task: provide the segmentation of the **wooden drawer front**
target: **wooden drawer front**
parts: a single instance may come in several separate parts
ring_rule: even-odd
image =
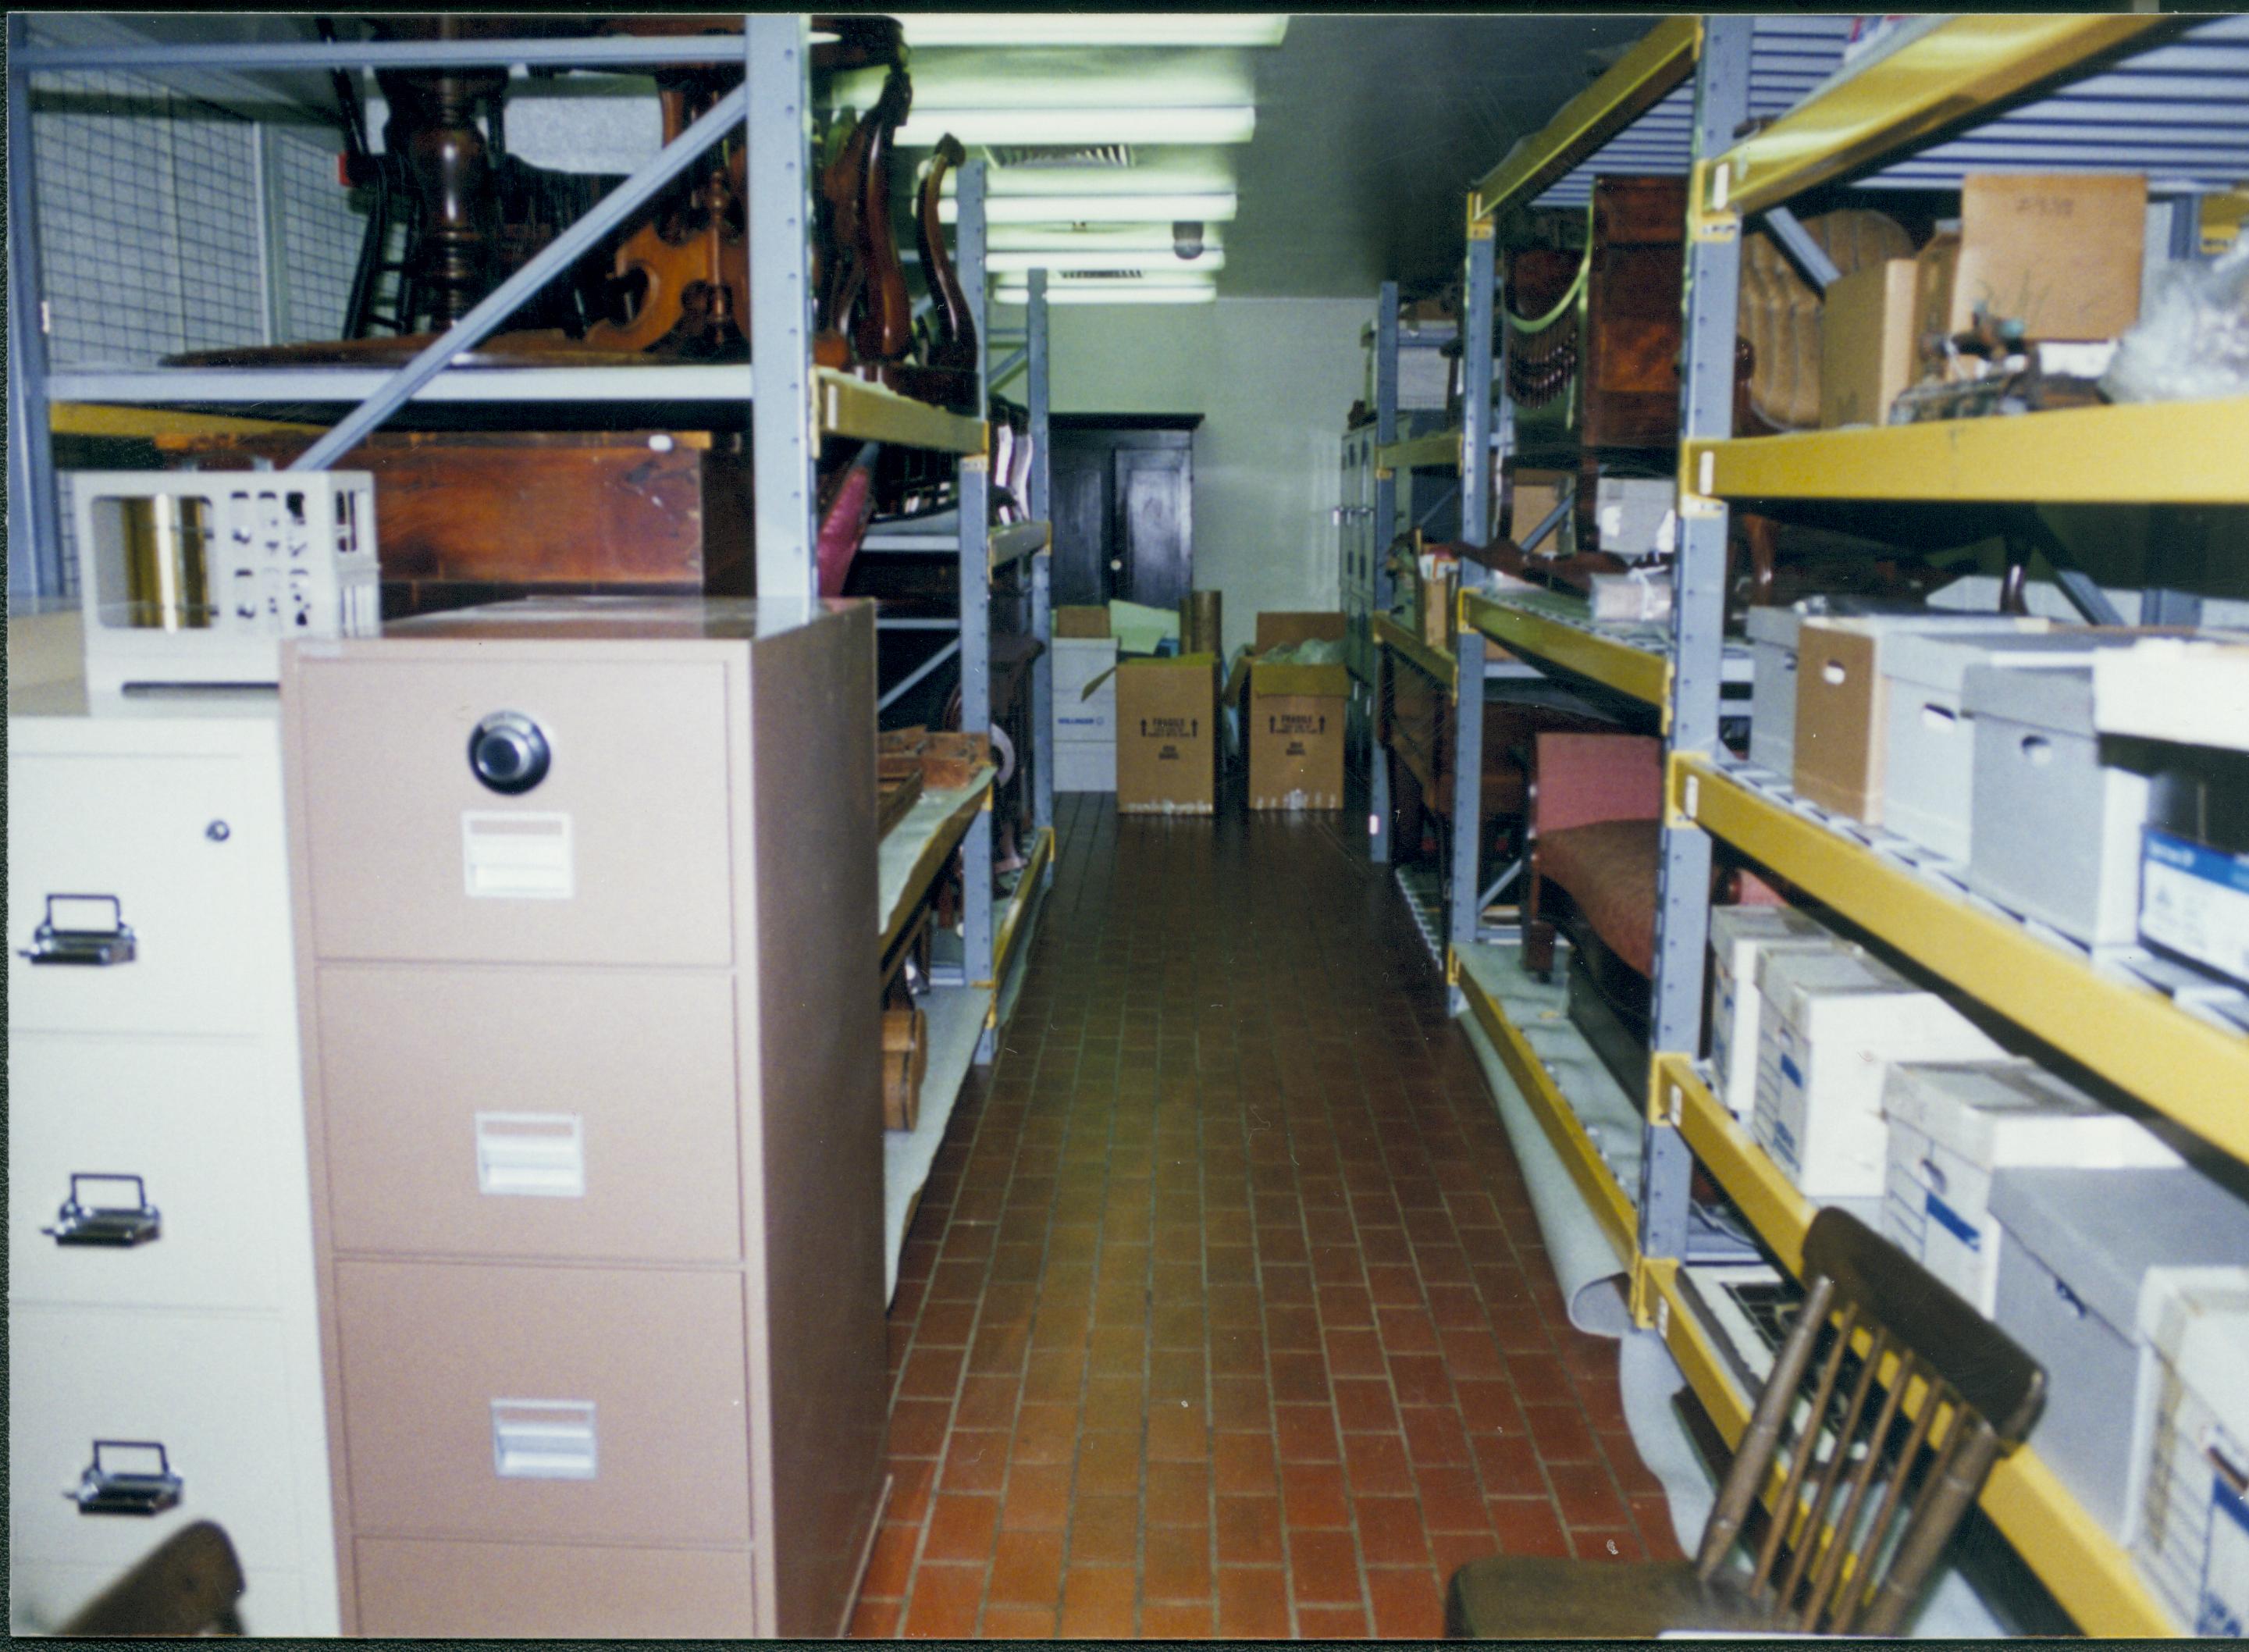
[[[354,1544],[360,1634],[366,1636],[415,1638],[554,1637],[560,1639],[739,1637],[754,1635],[750,1550],[689,1550],[361,1538]]]
[[[750,1536],[743,1311],[739,1275],[353,1261],[336,1265],[336,1299],[354,1524],[358,1534],[593,1543],[746,1545]],[[508,1417],[518,1428],[537,1421],[533,1407],[592,1406],[595,1469],[590,1477],[502,1476],[497,1462],[495,1401],[519,1403]],[[554,1421],[573,1427],[575,1418],[555,1409]]]
[[[10,1557],[10,1632],[18,1635],[52,1635],[116,1580],[121,1569],[101,1564],[49,1561]],[[245,1589],[236,1606],[247,1634],[253,1636],[334,1636],[339,1631],[337,1604],[332,1598],[313,1610],[306,1579],[294,1572],[245,1567]],[[159,1540],[151,1536],[141,1552],[155,1549]]]
[[[67,1561],[106,1568],[113,1577],[181,1526],[207,1518],[224,1526],[245,1568],[303,1569],[299,1545],[299,1497],[325,1497],[325,1486],[298,1486],[291,1456],[294,1424],[279,1319],[251,1315],[204,1316],[159,1311],[11,1306],[10,1323],[10,1542],[12,1559]],[[154,1516],[83,1514],[72,1497],[98,1440],[161,1442],[182,1486],[177,1504]],[[153,1453],[118,1454],[130,1466]]]
[[[245,1033],[285,1025],[292,1013],[284,832],[273,765],[229,755],[71,754],[10,751],[8,806],[8,1024],[10,1030]],[[114,896],[121,921],[134,932],[134,957],[106,966],[36,962],[27,958],[52,896]],[[107,927],[113,921],[105,903],[77,903],[79,917],[59,906],[58,928]]]
[[[334,1243],[340,1251],[588,1260],[728,1261],[741,1247],[732,975],[719,974],[329,967],[320,972],[318,990],[323,1099]]]
[[[16,1301],[173,1306],[251,1307],[276,1305],[285,1254],[310,1312],[309,1249],[302,1128],[294,1070],[270,1045],[246,1039],[124,1038],[45,1034],[16,1036],[10,1049],[9,1186],[10,1297]],[[57,1229],[75,1175],[140,1176],[144,1200],[157,1211],[155,1236],[128,1245],[60,1242],[42,1229]],[[79,1183],[80,1207],[127,1208],[134,1202],[130,1182]]]
[[[317,951],[325,959],[726,966],[732,956],[725,670],[718,664],[532,664],[518,655],[464,664],[346,658],[303,660],[299,684],[303,792]],[[504,796],[479,782],[467,759],[471,732],[486,715],[505,710],[532,718],[552,748],[550,772],[526,793]],[[487,892],[468,893],[472,875]]]

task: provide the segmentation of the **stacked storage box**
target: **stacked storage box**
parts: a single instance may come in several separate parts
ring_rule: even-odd
[[[2141,1573],[2178,1621],[2197,1635],[2239,1638],[2249,1632],[2249,1265],[2209,1269],[2153,1268],[2142,1284],[2137,1318],[2142,1349],[2133,1439],[2130,1550]]]
[[[377,640],[299,645],[284,668],[285,743],[313,1193],[345,1633],[380,1636],[828,1636],[842,1632],[878,1511],[885,1427],[880,1028],[868,972],[877,919],[872,608],[859,603],[761,623],[755,602],[530,602],[410,622]]]
[[[1116,740],[1118,642],[1113,638],[1057,637],[1053,642],[1053,708],[1056,767],[1055,789],[1059,792],[1114,792],[1117,787]]]
[[[188,1523],[217,1520],[230,1534],[247,1577],[240,1617],[252,1635],[334,1635],[339,1628],[290,922],[277,699],[239,692],[89,702],[73,681],[13,692],[8,727],[10,1580],[13,1628],[51,1630]]]
[[[1838,953],[1856,950],[1812,917],[1790,906],[1760,905],[1717,906],[1710,913],[1710,943],[1713,955],[1710,1050],[1721,1099],[1737,1119],[1747,1124],[1755,1110],[1763,1001],[1756,982],[1758,960],[1774,949],[1810,950]]]

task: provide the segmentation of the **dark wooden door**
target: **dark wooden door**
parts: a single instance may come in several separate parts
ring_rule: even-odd
[[[1193,431],[1200,416],[1071,414],[1056,416],[1052,444],[1053,600],[1059,604],[1100,604],[1115,598],[1161,607],[1172,607],[1193,588],[1192,524]]]

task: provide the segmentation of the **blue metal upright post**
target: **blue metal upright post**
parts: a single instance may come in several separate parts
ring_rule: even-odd
[[[1484,641],[1480,632],[1462,625],[1455,645],[1455,733],[1448,974],[1454,1010],[1465,1008],[1458,981],[1460,954],[1476,941],[1481,921],[1481,864]],[[1467,302],[1462,325],[1462,536],[1468,545],[1482,547],[1489,541],[1492,515],[1491,426],[1492,353],[1496,264],[1494,225],[1472,222],[1468,227]],[[1485,582],[1481,566],[1464,560],[1461,564],[1461,586],[1465,591]]]
[[[1031,679],[1034,770],[1034,822],[1038,831],[1051,831],[1055,823],[1051,586],[1051,537],[1048,551],[1031,558],[1033,634],[1040,650],[1033,664]],[[1028,398],[1032,461],[1027,510],[1031,520],[1049,523],[1050,472],[1048,452],[1050,421],[1047,283],[1045,270],[1029,272],[1027,320]],[[1050,882],[1055,871],[1050,857],[1043,876]]]
[[[1723,501],[1702,496],[1690,478],[1680,478],[1681,539],[1675,578],[1674,657],[1669,751],[1709,756],[1718,752],[1728,512]],[[1731,436],[1741,245],[1738,217],[1702,217],[1699,189],[1689,186],[1681,430],[1682,439]],[[1708,835],[1690,823],[1664,827],[1651,1030],[1654,1050],[1697,1053],[1701,1033],[1713,848]],[[1706,17],[1696,77],[1694,152],[1699,164],[1723,154],[1747,115],[1754,19],[1745,15]],[[1651,1099],[1639,1200],[1641,1253],[1668,1258],[1685,1255],[1693,1155],[1676,1127],[1668,1097]]]
[[[988,451],[964,456],[958,464],[958,519],[961,684],[961,729],[982,733],[991,728],[990,671],[990,477]],[[997,991],[993,903],[994,830],[989,803],[973,822],[962,843],[964,973],[966,981]],[[959,170],[955,261],[969,310],[979,324],[976,406],[979,418],[988,416],[985,377],[988,344],[985,243],[986,162],[973,161]],[[988,1022],[978,1049],[977,1062],[989,1063],[995,1049],[995,1035]]]
[[[34,172],[34,129],[30,110],[30,69],[24,65],[29,24],[26,13],[13,10],[7,17],[7,277],[10,301],[7,306],[9,434],[7,520],[10,600],[12,605],[62,595],[65,588],[58,500],[53,466]]]
[[[808,22],[801,14],[756,14],[748,17],[746,29],[751,283],[751,323],[756,392],[751,416],[755,472],[757,590],[761,598],[817,594],[815,471],[818,452],[810,375],[812,311],[808,217],[811,204]]]
[[[1372,515],[1364,526],[1353,524],[1362,554],[1372,559],[1369,630],[1372,614],[1388,614],[1393,599],[1393,586],[1387,569],[1387,550],[1396,531],[1398,488],[1394,472],[1380,460],[1380,449],[1398,439],[1398,286],[1393,281],[1380,284],[1375,322],[1375,447],[1372,469]],[[1370,636],[1365,655],[1373,670],[1366,726],[1365,763],[1369,780],[1370,815],[1369,856],[1372,864],[1389,864],[1396,853],[1391,841],[1393,812],[1387,758],[1379,739],[1381,685],[1388,669]]]

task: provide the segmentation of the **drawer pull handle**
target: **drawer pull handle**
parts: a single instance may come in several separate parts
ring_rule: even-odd
[[[579,1198],[585,1194],[585,1161],[582,1121],[579,1115],[478,1112],[475,1116],[477,1164],[479,1192],[485,1194]]]
[[[182,1478],[170,1470],[166,1448],[159,1442],[97,1440],[93,1442],[93,1461],[83,1471],[78,1487],[68,1494],[78,1504],[81,1514],[149,1517],[179,1504],[183,1489]],[[104,1461],[104,1451],[154,1452],[154,1467],[122,1468]]]
[[[113,895],[49,894],[45,898],[45,915],[33,933],[31,946],[19,953],[34,965],[65,965],[107,967],[132,962],[136,955],[136,937],[121,917],[121,902]],[[95,914],[72,910],[67,903],[107,905],[110,921],[107,928],[86,926],[82,921]],[[66,904],[58,918],[58,902]]]
[[[147,1201],[143,1179],[134,1174],[107,1173],[72,1173],[68,1198],[58,1209],[55,1224],[40,1230],[61,1246],[133,1248],[161,1237],[161,1213]],[[98,1203],[98,1190],[91,1200],[80,1198],[84,1184],[131,1183],[131,1204]]]
[[[556,1401],[493,1400],[491,1404],[495,1471],[500,1478],[590,1480],[597,1477],[598,1455],[594,1401]]]

